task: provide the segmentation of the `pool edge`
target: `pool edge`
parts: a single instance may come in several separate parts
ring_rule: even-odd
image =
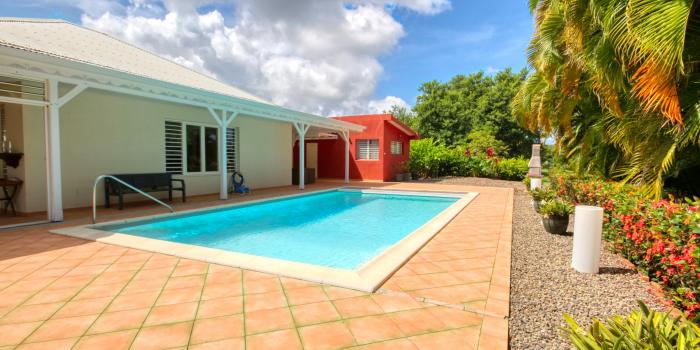
[[[132,235],[95,229],[94,227],[126,223],[171,216],[174,214],[159,214],[105,222],[98,225],[83,225],[51,230],[52,233],[109,244],[228,266],[251,270],[367,292],[373,292],[377,289],[436,235],[474,199],[478,196],[478,192],[443,191],[444,194],[461,194],[461,198],[402,239],[382,252],[367,263],[355,270],[341,269],[235,252]],[[337,190],[344,187],[330,189],[215,206],[184,211],[177,214],[197,212],[257,203]],[[387,192],[422,193],[432,197],[440,194],[432,191],[412,191],[390,190]],[[374,192],[374,188],[363,188]]]

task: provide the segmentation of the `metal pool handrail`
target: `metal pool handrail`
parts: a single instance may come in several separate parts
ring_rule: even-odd
[[[92,220],[93,224],[96,223],[96,218],[97,214],[96,209],[96,192],[99,181],[104,179],[109,178],[121,184],[142,195],[167,208],[171,213],[175,212],[173,208],[169,205],[139,189],[114,176],[110,175],[101,175],[96,178],[93,186],[92,197]]]

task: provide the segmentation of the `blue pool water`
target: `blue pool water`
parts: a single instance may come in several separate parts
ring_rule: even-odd
[[[104,230],[255,255],[344,269],[356,269],[418,228],[459,199],[454,197],[448,197],[365,193],[354,191],[332,191],[190,214],[132,223],[98,227]]]

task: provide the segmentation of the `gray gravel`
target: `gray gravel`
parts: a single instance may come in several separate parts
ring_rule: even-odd
[[[478,178],[446,178],[430,182],[499,187],[511,187],[515,188],[513,222],[513,237],[511,283],[511,301],[509,323],[511,349],[570,349],[570,344],[566,338],[561,336],[561,327],[565,324],[561,315],[568,313],[581,324],[587,325],[593,317],[604,319],[615,314],[627,314],[638,306],[636,300],[641,300],[651,307],[660,310],[664,309],[662,302],[649,292],[649,284],[643,281],[634,269],[628,268],[620,257],[603,247],[601,258],[601,273],[596,275],[580,274],[570,268],[572,237],[568,235],[551,235],[543,230],[539,216],[531,206],[530,198],[522,183]],[[570,224],[569,232],[573,231]]]

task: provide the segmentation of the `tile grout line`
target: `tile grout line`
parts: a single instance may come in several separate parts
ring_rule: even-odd
[[[210,263],[207,263],[207,266],[204,279],[203,284],[200,291],[198,300],[197,301],[197,306],[195,310],[194,316],[194,320],[192,326],[190,330],[190,333],[186,347],[187,348],[189,348],[191,344],[196,322],[199,309],[202,301],[202,297],[205,289],[206,287],[206,282],[209,276],[211,265]]]
[[[144,327],[146,321],[150,315],[158,300],[162,294],[166,286],[171,279],[173,274],[178,266],[179,266],[182,259],[178,257],[177,263],[173,266],[171,271],[168,277],[158,293],[158,294],[154,300],[142,322],[140,327],[138,328],[137,332],[131,341],[129,345],[128,350],[132,348],[135,341],[141,332]],[[160,253],[154,253],[155,255]],[[159,255],[164,255],[163,253]]]
[[[301,335],[299,330],[300,326],[298,328],[296,318],[295,319],[294,314],[292,311],[292,305],[290,304],[286,289],[279,275],[275,276],[275,277],[278,281],[282,290],[287,306],[288,311],[290,314],[293,323],[294,329],[299,339],[302,349],[304,349],[304,341]]]
[[[74,348],[87,333],[102,315],[106,313],[108,309],[114,301],[126,288],[136,276],[139,272],[143,270],[143,267],[154,257],[153,253],[149,258],[144,261],[142,265],[138,268],[124,285],[119,291],[119,292],[114,295],[110,301],[98,315],[92,323],[88,326],[75,344],[70,348]],[[110,333],[117,332],[125,330],[114,331],[101,333],[96,333],[99,334]],[[127,248],[122,256],[130,250]]]
[[[102,274],[98,274],[94,277],[74,294],[73,296],[66,301],[55,311],[46,319],[41,321],[41,324],[40,324],[17,344],[18,346],[25,343],[25,341],[31,337],[32,335],[55,315],[64,308],[66,304],[70,302],[97,278]],[[109,265],[110,267],[120,258],[127,252],[125,250],[113,263]],[[104,246],[89,257],[91,257],[95,255],[106,246]],[[67,270],[66,274],[73,270],[72,269],[68,271]],[[62,277],[66,275],[64,274]]]

